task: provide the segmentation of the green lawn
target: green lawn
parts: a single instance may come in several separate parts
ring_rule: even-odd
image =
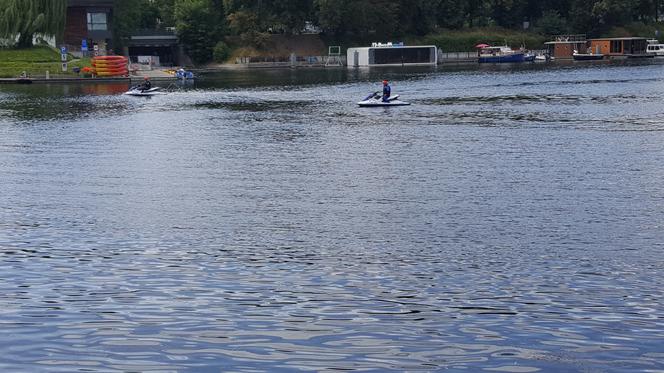
[[[17,77],[24,71],[30,76],[44,76],[48,70],[52,76],[63,75],[76,76],[71,70],[75,67],[81,68],[85,66],[90,66],[90,62],[89,58],[77,60],[73,60],[71,55],[68,58],[68,73],[62,72],[61,56],[59,50],[48,47],[40,46],[27,49],[12,49],[0,48],[0,77]]]

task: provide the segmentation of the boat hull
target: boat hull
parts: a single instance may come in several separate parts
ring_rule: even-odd
[[[604,59],[604,55],[598,54],[575,54],[574,56],[573,54],[573,59],[577,61],[595,61]]]
[[[479,63],[516,63],[525,62],[526,58],[524,54],[520,53],[508,55],[484,56],[480,56],[478,60]]]
[[[143,90],[136,89],[132,89],[123,94],[125,95],[132,96],[150,96],[161,95],[165,94],[164,92],[160,92],[160,87],[156,87],[149,90],[141,91]]]
[[[402,106],[406,106],[410,105],[410,103],[398,100],[399,99],[392,100],[388,102],[384,102],[381,100],[371,99],[370,99],[358,102],[359,107],[383,107]]]

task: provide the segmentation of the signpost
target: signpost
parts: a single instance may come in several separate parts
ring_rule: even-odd
[[[62,71],[65,72],[66,72],[68,68],[67,62],[68,58],[67,53],[67,47],[65,46],[60,47],[61,53]]]

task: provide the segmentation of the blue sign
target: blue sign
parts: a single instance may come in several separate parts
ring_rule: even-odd
[[[65,46],[63,46],[59,49],[61,49],[61,54],[67,54],[67,47]]]
[[[88,51],[88,48],[87,39],[82,39],[81,50],[81,51],[86,52]]]

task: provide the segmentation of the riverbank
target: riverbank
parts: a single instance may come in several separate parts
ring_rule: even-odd
[[[76,76],[73,72],[74,68],[82,68],[85,66],[90,66],[90,58],[75,59],[69,54],[67,58],[67,71],[63,73],[63,69],[60,52],[53,48],[45,46],[38,46],[27,49],[18,49],[0,48],[0,78],[15,78],[20,76],[25,73],[28,76],[45,76],[47,71],[49,75]]]

